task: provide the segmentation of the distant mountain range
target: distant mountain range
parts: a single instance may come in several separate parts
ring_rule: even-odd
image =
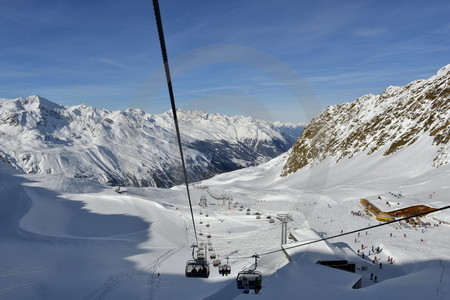
[[[10,99],[0,99],[0,157],[22,172],[38,174],[59,174],[69,177],[93,179],[103,184],[125,186],[146,186],[169,187],[183,182],[181,166],[173,121],[171,112],[155,115],[149,114],[137,109],[129,109],[125,111],[113,111],[81,105],[69,107],[62,106],[38,96],[31,96],[26,98]],[[290,149],[305,126],[299,124],[273,123],[240,116],[227,116],[196,111],[178,111],[178,115],[190,181],[199,181],[221,173],[259,164],[267,161]]]
[[[384,156],[392,155],[422,139],[427,139],[426,143],[427,147],[426,152],[429,156],[429,164],[437,168],[450,162],[450,64],[441,69],[433,76],[427,80],[418,80],[410,83],[405,86],[390,86],[380,95],[369,94],[361,97],[354,102],[328,107],[310,122],[290,152],[288,158],[281,175],[285,176],[305,167],[311,167],[327,159],[335,162],[352,157],[357,154],[365,154],[369,156],[376,152],[382,152]]]

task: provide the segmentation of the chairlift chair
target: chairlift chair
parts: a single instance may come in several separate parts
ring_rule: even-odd
[[[196,259],[192,260],[190,260],[186,263],[185,274],[186,277],[199,278],[208,278],[210,273],[209,264],[206,260]]]
[[[208,261],[205,259],[205,255],[203,251],[199,248],[196,253],[197,253],[196,258],[194,254],[195,253],[195,249],[199,247],[196,244],[192,245],[192,260],[188,260],[186,264],[185,271],[185,276],[187,277],[202,278],[208,278],[209,276],[210,270]]]
[[[205,260],[205,253],[202,251],[198,251],[197,255],[197,259],[201,260]]]
[[[219,268],[219,274],[223,275],[222,276],[226,275],[227,277],[230,273],[231,275],[231,267],[227,264],[223,265],[220,265]]]
[[[213,262],[213,266],[216,266],[214,267],[219,266],[221,265],[221,260],[219,259],[214,259]]]
[[[245,289],[246,287],[244,283],[244,279],[246,279],[248,284],[248,289],[254,289],[258,290],[261,288],[262,280],[262,273],[258,271],[256,271],[257,265],[257,261],[259,257],[256,253],[253,257],[255,260],[254,267],[255,268],[251,270],[247,270],[238,272],[238,274],[236,278],[237,288],[240,289]],[[259,283],[257,287],[256,282],[258,279]]]
[[[258,271],[254,270],[246,270],[248,271],[243,271],[239,272],[236,279],[237,287],[239,289],[243,289],[245,288],[244,283],[244,279],[245,277],[248,281],[249,289],[255,289],[255,281],[258,279],[261,285],[262,281],[262,273]]]

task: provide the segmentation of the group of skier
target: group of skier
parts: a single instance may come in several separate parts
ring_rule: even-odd
[[[257,294],[258,294],[261,288],[261,282],[257,277],[253,282],[254,293]],[[249,294],[250,287],[250,283],[249,281],[245,276],[243,279],[243,283],[244,289],[243,293],[248,294]]]

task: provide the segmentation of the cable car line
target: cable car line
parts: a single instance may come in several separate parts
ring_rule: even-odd
[[[180,132],[178,123],[177,112],[173,90],[168,58],[165,41],[162,22],[159,6],[158,0],[153,0],[154,13],[157,26],[164,67],[168,89],[171,105],[177,137],[183,172],[187,195],[189,203],[192,221],[196,243],[198,244],[197,232],[196,229],[193,211],[190,193],[186,168],[183,151]]]
[[[395,220],[363,228],[351,231],[320,239],[311,241],[296,245],[283,247],[282,249],[278,249],[258,254],[258,255],[262,256],[295,248],[301,247],[312,244],[343,236],[356,233],[358,232],[370,230],[375,228],[388,225],[394,223],[425,215],[450,208],[450,205],[444,207],[438,208],[431,211],[425,212],[410,216],[405,217]],[[245,256],[235,257],[229,256],[229,259],[235,259],[233,260],[239,259],[252,258],[255,256]]]

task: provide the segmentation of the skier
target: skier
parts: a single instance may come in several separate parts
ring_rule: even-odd
[[[243,278],[244,292],[242,293],[248,294],[249,292],[249,282],[247,278],[245,277]]]
[[[259,278],[256,278],[254,282],[254,286],[255,294],[258,294],[261,288],[261,280],[260,282]]]

